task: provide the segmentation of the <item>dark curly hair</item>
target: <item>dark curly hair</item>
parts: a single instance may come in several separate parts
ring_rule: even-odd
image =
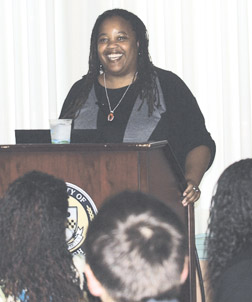
[[[212,198],[208,228],[209,235],[207,241],[208,269],[210,284],[215,285],[223,271],[225,270],[232,258],[248,246],[252,245],[252,158],[247,158],[234,163],[224,170],[217,183],[216,192]]]
[[[0,203],[0,235],[1,239],[0,252],[0,285],[6,296],[11,295],[16,299],[25,291],[27,299],[31,302],[37,301],[42,302],[53,301],[66,302],[79,301],[81,296],[78,281],[73,270],[72,257],[67,248],[65,237],[65,231],[68,203],[68,196],[65,182],[48,174],[37,171],[31,171],[20,177],[10,185]]]
[[[149,46],[149,42],[147,30],[141,19],[134,14],[124,9],[113,9],[106,11],[102,14],[98,16],[92,31],[91,38],[89,60],[89,68],[84,85],[82,89],[80,97],[76,100],[73,100],[66,109],[65,114],[61,117],[75,118],[81,108],[86,101],[89,93],[95,81],[100,73],[100,61],[98,56],[97,45],[99,30],[102,23],[107,19],[118,16],[124,19],[130,23],[136,35],[136,39],[139,44],[138,52],[137,69],[138,72],[137,77],[136,85],[142,100],[146,99],[149,110],[149,115],[151,115],[154,110],[154,105],[160,105],[155,78],[155,74],[154,67],[150,58],[148,46]]]

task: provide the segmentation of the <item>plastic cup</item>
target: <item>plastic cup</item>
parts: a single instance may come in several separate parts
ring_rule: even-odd
[[[70,144],[71,130],[72,119],[50,119],[49,121],[50,125],[51,141],[52,144]]]

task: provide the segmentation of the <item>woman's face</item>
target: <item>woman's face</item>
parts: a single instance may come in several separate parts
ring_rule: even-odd
[[[111,18],[104,20],[100,27],[97,43],[98,54],[100,62],[103,66],[103,68],[106,74],[117,75],[124,76],[122,75],[135,74],[137,66],[138,44],[135,33],[132,29],[130,23],[121,17],[116,16]]]

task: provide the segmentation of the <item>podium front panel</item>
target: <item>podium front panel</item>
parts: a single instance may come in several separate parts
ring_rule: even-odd
[[[189,288],[185,288],[185,293],[183,301],[195,302],[196,283],[195,278],[194,247],[194,222],[189,210],[181,205],[181,200],[183,187],[181,187],[181,182],[174,170],[174,166],[167,158],[164,151],[164,147],[168,142],[160,142],[140,144],[76,144],[62,145],[42,144],[36,145],[32,144],[20,145],[4,145],[0,146],[0,197],[3,195],[9,184],[18,177],[31,170],[37,170],[51,174],[64,180],[65,182],[73,184],[85,191],[93,200],[98,210],[106,198],[112,195],[127,189],[133,191],[138,190],[155,196],[172,207],[186,225],[188,232],[190,265]]]

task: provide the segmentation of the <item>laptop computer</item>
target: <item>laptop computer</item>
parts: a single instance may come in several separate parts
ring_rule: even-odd
[[[16,144],[22,144],[51,143],[50,129],[17,129],[16,128],[15,133]],[[71,143],[103,143],[104,141],[99,131],[95,130],[78,130],[72,129],[71,134]]]
[[[48,129],[17,129],[16,128],[15,133],[16,144],[20,144],[47,143],[51,143],[51,141],[50,130]]]

